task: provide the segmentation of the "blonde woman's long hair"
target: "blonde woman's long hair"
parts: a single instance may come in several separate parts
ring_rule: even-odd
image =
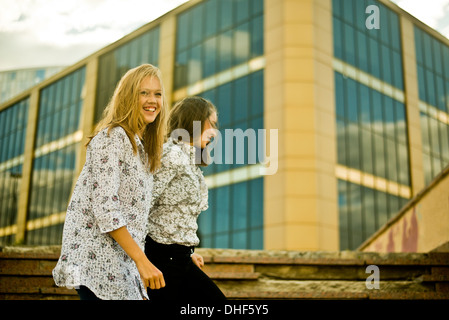
[[[140,135],[143,128],[143,133],[141,137],[147,157],[150,171],[154,172],[160,165],[164,140],[166,133],[168,107],[165,97],[165,91],[162,80],[162,74],[158,68],[150,64],[144,64],[129,70],[121,79],[117,85],[111,99],[103,112],[103,117],[97,125],[92,135],[88,137],[87,146],[94,136],[104,129],[108,127],[108,134],[112,128],[120,126],[124,129],[132,145],[134,154],[137,154],[137,145],[135,139],[136,134]],[[162,92],[162,104],[161,109],[157,117],[152,123],[146,124],[141,113],[139,100],[140,88],[142,81],[147,77],[156,77],[160,81]]]

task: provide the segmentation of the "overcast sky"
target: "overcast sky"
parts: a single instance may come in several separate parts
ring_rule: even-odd
[[[125,35],[183,3],[188,0],[0,0],[0,71],[23,68],[46,66],[70,65],[82,59],[101,48],[119,39]],[[416,17],[449,38],[449,0],[392,0]]]

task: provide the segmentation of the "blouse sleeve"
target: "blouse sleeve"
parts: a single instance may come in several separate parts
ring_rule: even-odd
[[[122,136],[118,134],[117,129],[111,129],[109,136],[106,133],[98,137],[99,139],[95,141],[91,141],[90,157],[92,173],[92,184],[91,188],[93,213],[99,228],[102,233],[110,232],[126,225],[126,222],[120,209],[119,189],[121,184],[120,171],[120,167],[123,162],[124,150],[126,143]]]

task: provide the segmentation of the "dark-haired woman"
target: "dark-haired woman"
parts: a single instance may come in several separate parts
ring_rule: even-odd
[[[158,290],[149,289],[148,294],[151,301],[172,300],[197,301],[226,299],[224,295],[211,279],[201,270],[204,265],[203,258],[194,252],[194,248],[199,244],[197,219],[200,213],[208,208],[208,191],[203,174],[198,166],[207,164],[202,161],[198,161],[198,154],[203,160],[202,152],[215,134],[215,130],[217,122],[217,111],[214,105],[209,101],[199,97],[188,97],[177,103],[170,112],[168,123],[168,140],[164,145],[161,167],[154,175],[153,203],[149,217],[149,231],[146,241],[145,252],[150,261],[163,273],[166,286]],[[197,130],[200,123],[201,129]],[[175,132],[181,132],[180,136]]]

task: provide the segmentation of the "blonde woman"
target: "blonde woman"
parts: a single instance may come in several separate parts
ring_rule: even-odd
[[[59,286],[76,287],[81,300],[113,299],[118,300],[137,300],[148,299],[147,288],[158,289],[165,286],[163,275],[144,255],[144,246],[153,188],[153,173],[160,165],[168,109],[164,97],[164,89],[159,69],[149,64],[145,64],[128,71],[119,82],[101,120],[87,144],[86,161],[75,187],[68,208],[63,233],[61,254],[53,273],[54,281]]]
[[[199,244],[197,219],[200,213],[208,208],[208,190],[200,165],[207,165],[208,160],[206,147],[216,133],[215,129],[217,124],[217,111],[214,105],[207,100],[200,97],[188,97],[177,103],[170,112],[168,124],[168,132],[170,136],[165,144],[160,169],[154,174],[154,191],[153,195],[154,203],[151,209],[149,219],[149,232],[145,246],[145,252],[151,262],[163,272],[166,286],[159,290],[147,290],[151,300],[155,301],[188,300],[186,301],[224,300],[225,296],[210,278],[201,270],[204,265],[204,260],[200,255],[194,252],[195,247]],[[176,132],[186,133],[182,139],[178,139]],[[195,120],[202,125],[200,130],[195,129]]]

